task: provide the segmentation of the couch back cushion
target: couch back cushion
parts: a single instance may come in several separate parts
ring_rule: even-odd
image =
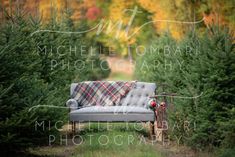
[[[118,105],[121,106],[131,106],[146,107],[149,100],[149,96],[153,96],[155,93],[156,88],[156,84],[154,83],[140,82],[136,82],[136,86],[128,92],[128,94],[124,97],[122,99]],[[70,90],[70,94],[71,96],[73,92],[78,83],[72,83],[71,86]]]
[[[121,101],[119,105],[127,106],[131,106],[146,107],[149,100],[149,97],[154,95],[155,93],[156,88],[156,84],[154,83],[141,82],[137,82],[135,87],[130,91],[129,92]]]

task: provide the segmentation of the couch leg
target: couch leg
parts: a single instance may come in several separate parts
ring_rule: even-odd
[[[73,133],[75,136],[76,128],[76,122],[73,122],[73,127],[74,131],[73,129]]]
[[[153,135],[155,135],[154,122],[155,121],[152,121],[148,124],[150,124],[150,138],[153,140],[155,136]]]
[[[75,134],[76,126],[76,122],[72,121],[71,123],[72,131],[73,136]]]

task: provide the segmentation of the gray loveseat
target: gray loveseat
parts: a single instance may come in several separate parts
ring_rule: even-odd
[[[147,104],[149,100],[149,97],[155,95],[156,85],[155,83],[140,82],[136,82],[136,86],[132,89],[130,90],[126,96],[122,98],[119,104],[114,106],[106,106],[105,104],[101,106],[95,106],[83,107],[82,105],[78,105],[78,104],[75,99],[70,99],[67,101],[67,105],[70,109],[69,116],[69,120],[73,123],[75,128],[75,123],[73,122],[150,122],[154,122],[155,119],[154,112],[147,107]],[[72,96],[72,94],[77,84],[78,83],[72,83],[71,86],[70,92]]]

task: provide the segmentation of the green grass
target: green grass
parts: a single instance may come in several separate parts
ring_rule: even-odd
[[[75,134],[80,136],[75,139],[75,143],[71,142],[72,138],[70,136],[69,140],[68,145],[63,144],[63,145],[56,144],[52,146],[47,146],[30,149],[27,151],[31,154],[28,156],[41,157],[104,157],[147,157],[174,157],[176,153],[178,156],[205,157],[213,157],[218,156],[213,153],[209,152],[201,152],[195,153],[189,148],[184,146],[180,146],[172,145],[166,149],[166,147],[151,141],[148,136],[148,131],[145,127],[139,131],[142,125],[134,123],[110,123],[110,127],[107,127],[106,123],[92,123],[91,125],[85,124],[80,131]],[[232,153],[232,151],[228,151],[221,156],[227,156],[227,154]],[[107,144],[105,144],[107,139],[109,140]]]
[[[142,157],[149,156],[160,157],[160,154],[156,150],[149,139],[148,141],[147,136],[146,138],[147,133],[145,129],[138,131],[135,129],[134,124],[129,124],[127,125],[122,123],[120,124],[115,124],[111,123],[111,129],[106,127],[106,124],[102,124],[98,127],[97,123],[93,123],[90,128],[86,126],[83,131],[80,132],[81,136],[84,140],[83,144],[82,144],[76,148],[74,157],[78,156],[78,155],[86,157],[108,157],[112,156],[123,157],[139,157],[144,156]],[[142,127],[135,125],[137,129]]]
[[[108,79],[109,80],[116,81],[121,80],[126,81],[133,80],[132,76],[124,73],[116,72],[112,72]]]
[[[109,156],[116,157],[146,157],[144,156],[153,157],[162,157],[162,155],[157,151],[156,146],[149,138],[148,131],[146,128],[141,129],[143,124],[131,123],[110,123],[108,128],[106,123],[93,123],[90,125],[86,124],[76,135],[79,135],[78,140],[74,143],[78,144],[76,145],[70,143],[68,146],[62,145],[49,146],[31,149],[28,151],[33,155],[40,156],[44,156],[53,157],[51,156],[60,157],[64,156],[69,157],[111,157]],[[109,140],[107,144],[107,139]]]

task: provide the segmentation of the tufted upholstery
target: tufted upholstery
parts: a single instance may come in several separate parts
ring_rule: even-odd
[[[77,106],[77,104],[72,100],[71,100],[67,102],[68,106],[72,106],[70,114],[70,120],[73,121],[153,121],[154,119],[154,115],[152,111],[148,109],[147,108],[147,104],[149,100],[149,96],[151,96],[155,94],[156,86],[156,84],[152,83],[141,82],[137,82],[135,87],[131,90],[128,93],[120,102],[118,105],[114,106],[105,106],[105,103],[104,105],[97,108],[96,106],[88,107],[83,108],[79,109],[81,106]],[[77,84],[78,83],[73,83],[71,85],[70,92],[71,96]]]
[[[131,90],[121,101],[119,105],[126,106],[131,106],[146,107],[146,106],[148,102],[149,96],[155,95],[154,94],[156,87],[157,86],[153,83],[137,82],[136,85],[136,87]]]

